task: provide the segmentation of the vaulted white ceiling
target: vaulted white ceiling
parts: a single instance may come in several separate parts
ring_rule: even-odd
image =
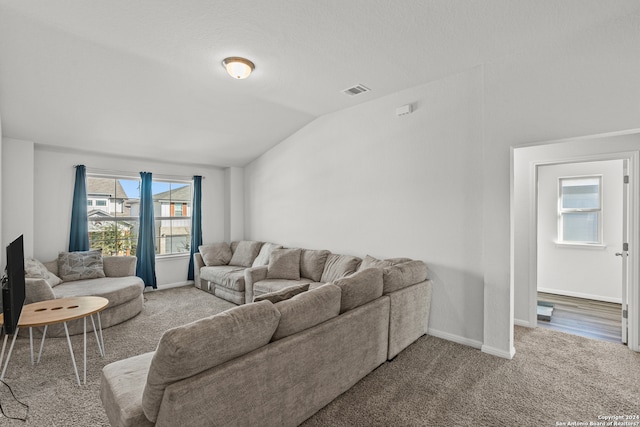
[[[200,164],[243,166],[317,117],[514,54],[520,54],[620,17],[640,13],[639,0],[254,0],[217,1],[203,0],[0,0],[0,114],[4,136],[50,145]],[[232,80],[221,66],[222,58],[241,55],[255,62],[256,70],[247,80]],[[341,91],[360,82],[372,91],[351,98]]]

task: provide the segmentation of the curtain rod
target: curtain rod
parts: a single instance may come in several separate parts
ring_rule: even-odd
[[[88,173],[100,174],[112,176],[121,176],[126,177],[139,178],[139,172],[124,171],[109,169],[102,169],[93,167],[85,166]],[[153,177],[163,180],[169,180],[192,181],[193,176],[170,175],[162,174],[153,174]],[[74,168],[80,165],[73,165],[73,169]],[[206,179],[206,177],[202,175],[202,179]]]

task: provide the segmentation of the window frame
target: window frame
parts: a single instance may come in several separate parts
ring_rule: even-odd
[[[593,175],[563,176],[558,178],[558,183],[557,214],[558,218],[557,233],[557,239],[556,243],[560,245],[573,246],[577,246],[600,247],[604,246],[603,241],[603,218],[604,214],[603,205],[603,174],[595,174]],[[563,182],[573,180],[585,180],[588,179],[598,179],[598,208],[563,208]],[[564,240],[564,220],[565,214],[571,214],[574,213],[597,213],[597,241],[590,241]]]
[[[185,184],[190,186],[189,200],[185,204],[188,206],[192,204],[193,196],[193,179],[165,178],[153,178],[152,181],[157,182],[173,184]],[[170,215],[166,216],[154,216],[154,222],[163,221],[189,221],[190,234],[189,235],[189,244],[191,241],[192,232],[191,227],[191,215],[185,216],[173,216]],[[186,256],[190,256],[190,251],[184,252],[173,252],[162,254],[156,253],[156,259]],[[156,235],[155,238],[159,246],[159,239],[162,237]],[[172,200],[170,197],[169,202],[169,206],[171,206]],[[154,202],[155,204],[155,197]]]
[[[189,185],[190,189],[189,201],[185,202],[181,201],[184,205],[191,206],[193,197],[193,179],[175,177],[167,178],[160,177],[152,179],[153,183],[159,182],[173,184],[182,184]],[[127,216],[118,214],[115,216],[96,219],[87,218],[89,222],[108,222],[116,224],[121,223],[135,223],[139,225],[139,216]],[[124,173],[115,175],[87,171],[87,178],[104,178],[118,180],[136,181],[141,182],[140,176],[131,175]],[[186,257],[190,256],[190,251],[182,252],[158,253],[160,249],[159,245],[161,236],[155,236],[156,246],[156,252],[155,256],[156,260],[175,257]],[[189,221],[189,244],[191,241],[192,232],[191,225],[191,215],[187,216],[154,216],[154,221],[156,224],[160,221]],[[126,200],[141,200],[138,198],[125,199]],[[137,245],[137,235],[134,244]],[[107,208],[109,205],[109,200],[107,200]],[[95,208],[95,202],[93,207]]]

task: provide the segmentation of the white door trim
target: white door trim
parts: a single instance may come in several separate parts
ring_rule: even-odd
[[[596,150],[591,149],[592,154],[584,155],[555,155],[551,160],[533,160],[529,162],[527,171],[519,170],[521,174],[526,173],[529,188],[526,200],[520,199],[520,203],[527,203],[528,219],[527,230],[521,229],[524,225],[516,209],[515,191],[517,191],[514,177],[515,165],[515,149],[541,146],[553,143],[546,143],[512,148],[512,184],[511,203],[512,213],[511,244],[511,280],[515,281],[519,277],[528,283],[518,287],[514,292],[528,292],[527,319],[516,319],[517,324],[533,327],[537,326],[536,300],[537,296],[537,183],[538,168],[545,165],[603,160],[627,159],[629,163],[629,172],[631,177],[629,191],[629,237],[631,235],[629,253],[629,291],[628,295],[629,307],[628,319],[629,323],[629,348],[635,351],[640,351],[640,286],[639,280],[640,254],[640,245],[638,233],[640,229],[640,199],[636,194],[640,189],[639,166],[640,168],[640,149],[637,149],[637,144],[630,144],[634,147],[630,150],[618,149],[613,144],[610,148],[600,147]],[[633,134],[640,135],[640,131],[636,130],[567,140],[558,141],[554,144],[573,143],[583,140]],[[528,240],[527,256],[516,261],[516,234]],[[518,273],[516,268],[525,269]]]

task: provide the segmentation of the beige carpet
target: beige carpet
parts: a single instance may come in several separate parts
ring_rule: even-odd
[[[557,426],[556,422],[583,423],[597,422],[599,416],[640,414],[640,355],[632,352],[622,345],[596,341],[548,330],[516,328],[516,357],[510,361],[491,356],[474,349],[432,337],[423,337],[403,352],[392,362],[386,363],[304,423],[308,426]],[[107,358],[99,358],[94,337],[88,337],[88,362],[87,385],[76,386],[65,338],[47,339],[41,363],[33,368],[30,364],[28,340],[18,339],[5,381],[12,387],[17,397],[30,406],[27,423],[0,418],[0,426],[108,426],[99,397],[100,369],[107,363],[154,349],[161,334],[169,327],[219,312],[233,305],[189,286],[148,293],[143,313],[130,321],[104,330]],[[15,403],[5,386],[0,386],[0,402],[8,415],[23,416],[25,410]],[[81,371],[82,336],[72,337],[77,362]]]

